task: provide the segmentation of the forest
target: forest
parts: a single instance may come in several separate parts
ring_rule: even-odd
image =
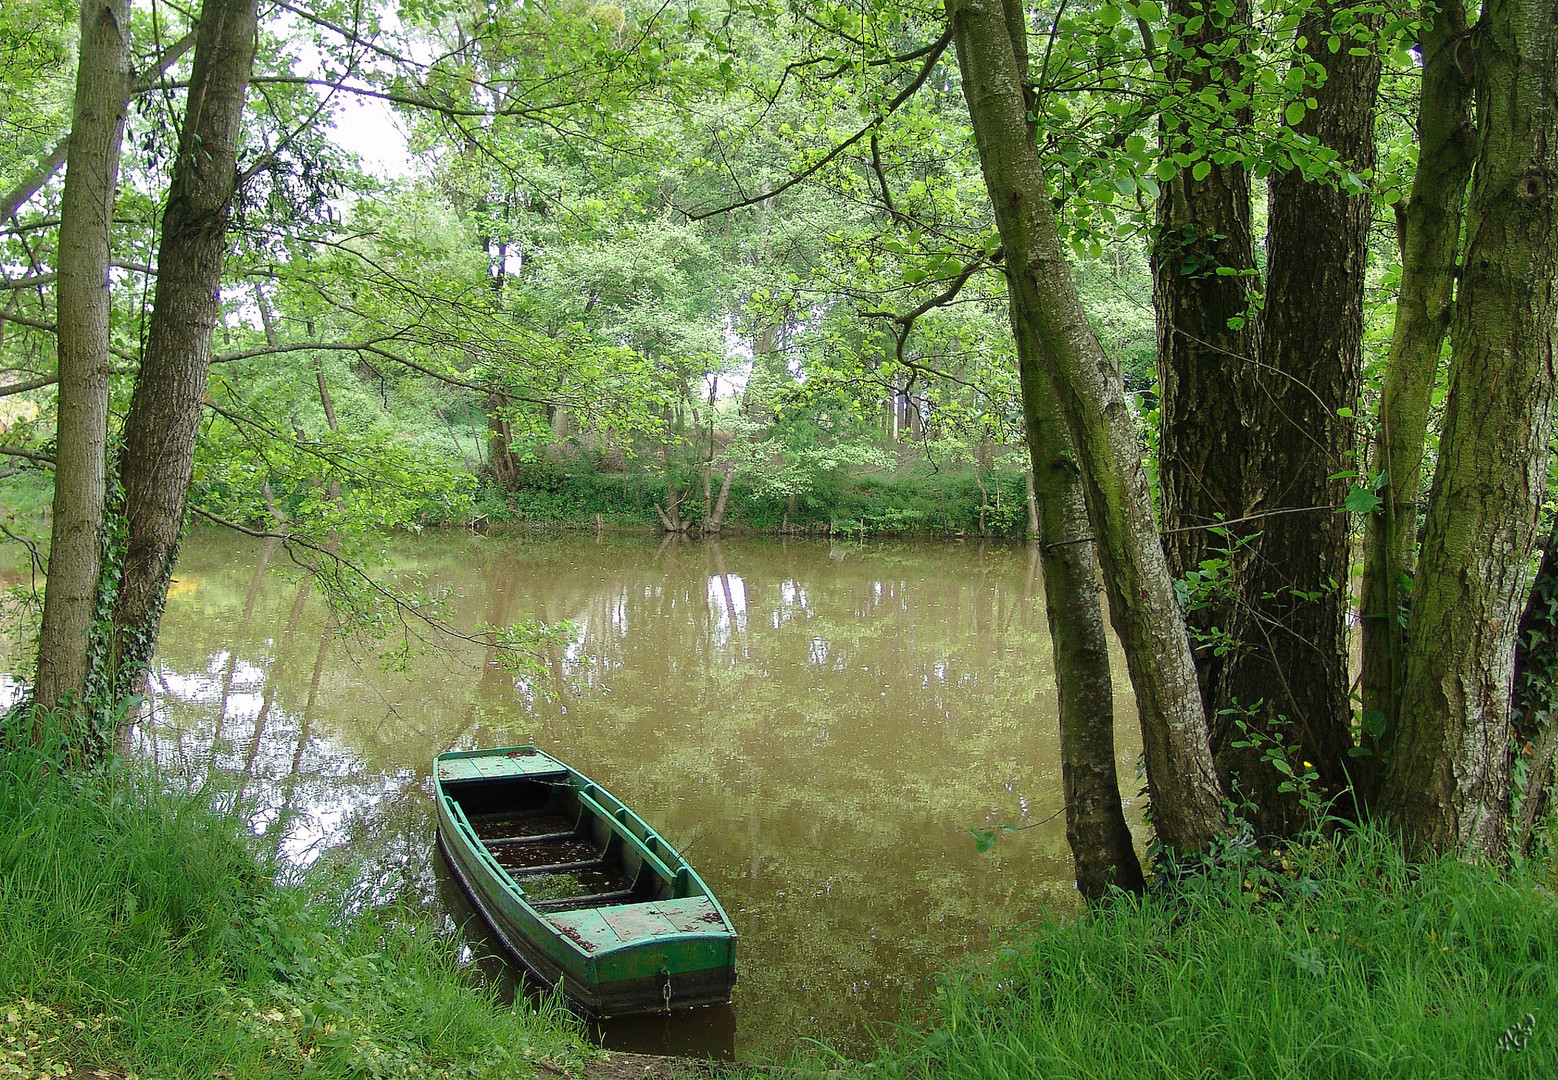
[[[1003,1075],[1043,1059],[1057,1075],[1109,1075],[1060,1045],[1072,1025],[1111,1011],[1082,976],[1039,1008],[1002,995],[1075,948],[1107,967],[1133,935],[1157,934],[1212,973],[1217,947],[1292,930],[1281,906],[1316,904],[1300,922],[1350,921],[1356,952],[1328,960],[1309,942],[1275,945],[1304,977],[1362,980],[1414,967],[1397,921],[1459,913],[1442,933],[1478,955],[1380,1005],[1369,1040],[1223,1059],[1221,1075],[1420,1075],[1424,1056],[1449,1055],[1470,1075],[1536,1075],[1558,1058],[1558,963],[1552,942],[1558,565],[1551,500],[1554,324],[1558,303],[1558,9],[1551,0],[1401,3],[1343,0],[1016,0],[589,3],[579,0],[32,0],[0,7],[0,527],[9,554],[5,616],[29,642],[3,735],[13,777],[0,786],[6,867],[68,817],[105,823],[125,784],[148,807],[167,796],[126,757],[185,537],[204,529],[277,545],[329,603],[336,632],[392,639],[408,627],[490,648],[511,671],[541,676],[567,628],[531,618],[461,629],[391,554],[396,539],[441,530],[633,530],[711,546],[726,536],[1028,540],[1042,577],[1055,707],[1065,826],[1089,945],[1055,923],[981,973],[947,978],[928,1034],[879,1063],[911,1075]],[[1115,738],[1116,686],[1134,701],[1150,841],[1133,838]],[[1196,1015],[1174,1074],[1203,1058],[1219,1020],[1167,974],[1140,1015]],[[235,870],[192,905],[294,904],[291,926],[331,920],[299,895],[257,891]],[[1407,1022],[1427,986],[1454,987],[1493,1037]],[[956,1031],[963,1012],[1043,1047],[1025,1066]],[[185,912],[174,919],[198,969],[228,931]],[[243,827],[202,802],[223,839],[212,864],[245,865]],[[239,950],[286,986],[316,977],[265,958],[285,932]],[[31,980],[0,995],[55,1010]],[[588,1049],[568,1042],[558,1068],[583,1068]],[[973,831],[981,851],[1005,842],[999,828]],[[1314,1002],[1295,990],[1291,1008],[1315,1024]]]

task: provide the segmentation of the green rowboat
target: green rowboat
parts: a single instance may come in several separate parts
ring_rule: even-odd
[[[722,907],[682,856],[625,805],[574,769],[532,746],[440,754],[434,762],[439,845],[455,877],[499,940],[549,986],[560,987],[569,1001],[595,1017],[726,1003],[735,981],[736,932]]]

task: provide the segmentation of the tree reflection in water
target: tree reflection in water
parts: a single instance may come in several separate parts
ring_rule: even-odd
[[[451,909],[433,870],[428,766],[442,749],[536,742],[612,789],[689,855],[730,911],[742,935],[735,1013],[737,1053],[745,1057],[781,1054],[804,1035],[863,1051],[871,1024],[924,1005],[930,976],[967,953],[989,950],[994,933],[1042,911],[1076,909],[1062,819],[1013,834],[979,857],[967,829],[1041,821],[1061,806],[1052,665],[1035,561],[1021,546],[758,540],[674,543],[639,537],[435,536],[397,543],[395,563],[425,573],[429,589],[448,591],[460,626],[571,619],[579,633],[548,660],[558,694],[551,701],[504,671],[486,648],[455,641],[413,650],[402,670],[385,669],[373,645],[337,636],[327,606],[283,559],[208,531],[186,544],[151,681],[153,718],[136,729],[137,745],[163,768],[229,770],[260,831],[295,865],[326,858],[359,874],[358,903],[393,899]],[[1132,776],[1139,743],[1128,696],[1118,701],[1122,775]]]

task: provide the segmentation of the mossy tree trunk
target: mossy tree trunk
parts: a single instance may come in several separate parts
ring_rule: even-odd
[[[1123,812],[1115,756],[1112,674],[1099,586],[1098,565],[1075,456],[1041,359],[1033,353],[1032,324],[1013,303],[1013,322],[1020,356],[1029,355],[1020,370],[1037,509],[1040,522],[1040,555],[1059,702],[1062,769],[1068,842],[1072,852],[1078,890],[1091,903],[1106,898],[1114,887],[1133,893],[1144,890],[1144,877]]]
[[[1457,1],[1442,8],[1426,4],[1420,38],[1423,63],[1417,123],[1418,163],[1409,197],[1397,204],[1398,243],[1402,269],[1388,364],[1382,386],[1379,427],[1371,457],[1372,469],[1385,475],[1381,508],[1367,518],[1361,595],[1363,747],[1371,752],[1354,769],[1365,799],[1372,799],[1383,777],[1382,765],[1398,726],[1405,640],[1400,616],[1408,596],[1401,586],[1414,572],[1422,466],[1432,392],[1451,315],[1466,190],[1477,145],[1471,110],[1470,50],[1464,6]]]
[[[1020,4],[1012,3],[1007,10],[976,0],[946,0],[982,169],[1007,257],[1007,277],[1014,318],[1023,318],[1044,366],[1029,377],[1051,385],[1074,446],[1108,592],[1114,625],[1122,640],[1137,697],[1156,829],[1163,844],[1182,852],[1204,849],[1222,832],[1221,789],[1214,768],[1193,658],[1152,512],[1147,481],[1120,373],[1101,347],[1082,309],[1060,241],[1039,157],[1030,138],[1018,52],[1026,30]]]
[[[1479,148],[1468,207],[1466,251],[1450,334],[1452,349],[1445,417],[1412,600],[1399,733],[1387,769],[1379,806],[1402,828],[1415,854],[1460,849],[1493,861],[1504,857],[1509,808],[1511,696],[1515,639],[1552,436],[1554,283],[1558,270],[1558,23],[1551,0],[1487,0],[1472,39]]]
[[[1066,424],[1058,408],[1034,320],[1022,307],[1022,293],[1010,291],[1010,313],[1017,356],[1030,462],[1026,476],[1029,513],[1040,539],[1039,550],[1056,677],[1067,834],[1078,890],[1090,904],[1105,900],[1114,888],[1138,894],[1146,888],[1143,874],[1123,812],[1115,758],[1113,683],[1099,584],[1099,568],[1076,458]],[[1026,39],[1020,0],[1005,0],[1006,22],[1019,75],[1028,84]]]
[[[106,486],[110,357],[110,300],[108,274],[111,224],[127,104],[131,86],[129,0],[84,0],[81,6],[80,54],[59,232],[57,303],[59,400],[51,545],[33,698],[39,709],[51,709],[72,698],[80,705],[89,667],[89,642],[99,581]]]
[[[226,231],[237,184],[236,155],[255,45],[258,0],[207,0],[202,7],[183,128],[162,227],[157,284],[146,348],[125,424],[121,471],[124,486],[125,556],[113,616],[113,637],[110,653],[111,687],[119,697],[133,693],[154,648],[169,579],[182,536],[198,426],[208,383],[212,335],[219,313],[219,287],[227,248]]]

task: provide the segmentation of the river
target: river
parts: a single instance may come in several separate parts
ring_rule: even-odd
[[[177,568],[152,675],[152,716],[135,730],[135,743],[164,769],[229,771],[258,831],[293,865],[325,858],[353,864],[372,895],[430,905],[461,923],[470,916],[436,863],[430,812],[429,759],[442,750],[533,743],[569,762],[621,797],[689,857],[729,911],[739,931],[739,980],[732,1010],[607,1028],[608,1042],[628,1048],[779,1058],[808,1037],[863,1055],[888,1022],[925,1010],[938,970],[994,948],[1000,932],[1040,914],[1077,910],[1064,834],[1052,664],[1036,556],[1022,546],[752,539],[664,544],[654,537],[442,534],[394,541],[389,560],[465,631],[530,618],[571,621],[576,629],[551,658],[550,692],[501,668],[486,647],[430,632],[415,617],[375,642],[338,636],[328,604],[283,552],[203,531],[190,538]],[[1140,746],[1122,665],[1116,653],[1120,772],[1129,788]],[[979,855],[969,829],[1003,826],[993,851]],[[470,954],[489,948],[473,926]]]

